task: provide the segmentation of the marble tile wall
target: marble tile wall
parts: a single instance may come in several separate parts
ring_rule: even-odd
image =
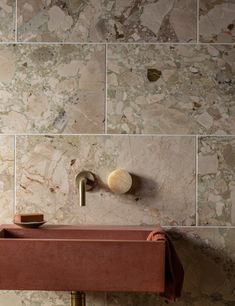
[[[174,304],[180,306],[233,306],[235,302],[235,31],[235,0],[9,0],[0,0],[0,223],[11,223],[15,212],[43,211],[49,223],[72,224],[127,224],[131,225],[160,224],[170,235],[183,263],[185,271],[185,281],[182,297]],[[0,291],[0,306],[69,306],[69,292]],[[169,304],[156,294],[104,293],[87,293],[87,306],[156,306]],[[111,193],[107,186],[107,175],[120,166],[132,173],[134,185],[129,193],[121,196]],[[75,185],[75,175],[84,169],[93,171],[97,176],[99,184],[95,190],[87,195],[88,206],[80,208],[78,204],[78,191]]]

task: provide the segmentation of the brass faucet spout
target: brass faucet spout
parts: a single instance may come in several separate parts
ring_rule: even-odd
[[[85,178],[81,178],[79,182],[79,194],[80,202],[80,206],[85,206],[86,204],[86,183],[87,179]]]
[[[86,191],[90,191],[91,190],[95,187],[96,183],[96,179],[93,173],[88,171],[81,171],[76,177],[76,183],[79,190],[79,202],[80,206],[85,206],[86,204]]]

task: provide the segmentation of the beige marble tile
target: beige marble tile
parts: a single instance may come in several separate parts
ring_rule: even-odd
[[[12,223],[13,218],[14,196],[13,192],[14,188],[13,184],[14,180],[14,136],[6,136],[0,135],[0,224]],[[0,306],[22,306],[20,299],[14,293],[5,291],[0,291]]]
[[[15,4],[15,0],[0,0],[0,42],[14,41],[15,39],[15,9],[16,11]]]
[[[235,42],[235,0],[200,0],[200,20],[199,25],[200,41],[204,42],[232,43]]]
[[[215,45],[126,45],[110,45],[108,49],[108,129],[109,133],[178,134],[235,134],[234,74],[235,68],[235,46]]]
[[[67,292],[57,292],[35,291],[0,291],[0,306],[66,306],[70,305],[70,294]]]
[[[198,180],[199,184],[198,191],[198,211],[200,224],[205,225],[235,225],[235,137],[201,137],[199,143],[199,159]]]
[[[180,137],[90,136],[23,136],[17,137],[17,210],[21,212],[30,212],[37,211],[45,213],[46,218],[50,223],[85,224],[118,224],[123,225],[142,224],[190,225],[195,223],[195,137]],[[133,174],[134,180],[134,187],[130,193],[125,195],[115,195],[107,189],[106,180],[110,172],[118,168],[123,168]],[[79,206],[78,190],[75,184],[75,177],[81,170],[89,170],[96,174],[99,182],[98,186],[93,192],[87,193],[87,206],[83,207]]]
[[[121,0],[73,0],[69,1],[61,0],[46,1],[40,0],[36,1],[32,0],[18,0],[18,36],[21,41],[62,41],[77,42],[128,41],[159,41],[190,42],[196,40],[196,25],[197,1],[195,0]]]
[[[70,292],[63,292],[41,291],[0,291],[0,306],[70,306]],[[106,293],[86,293],[86,302],[88,306],[105,306],[106,298]]]
[[[168,231],[173,240],[178,253],[184,266],[185,272],[185,281],[182,296],[174,305],[179,306],[222,306],[227,305],[231,306],[235,304],[235,294],[234,290],[235,278],[235,229],[197,228],[183,228],[179,229],[172,229]],[[107,305],[110,306],[162,306],[170,303],[154,294],[143,294],[111,293],[107,295]]]
[[[1,135],[0,138],[0,224],[5,223],[11,223],[13,218],[13,206],[14,196],[13,192],[14,186],[13,187],[14,177],[14,136],[5,136]]]
[[[5,133],[95,133],[103,133],[104,127],[104,106],[105,100],[104,96],[105,80],[105,51],[104,46],[99,45],[2,45],[0,48],[0,95],[1,99],[0,112],[0,132]]]

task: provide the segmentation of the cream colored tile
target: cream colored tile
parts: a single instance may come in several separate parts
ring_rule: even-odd
[[[235,0],[219,0],[215,1],[207,0],[200,0],[200,20],[199,24],[200,34],[200,42],[205,42],[232,43],[235,42],[235,17],[234,19],[235,11]]]
[[[0,0],[0,42],[14,41],[15,39],[15,9],[16,11],[15,4],[15,0]]]
[[[105,50],[104,46],[99,45],[2,45],[0,48],[0,94],[1,98],[0,115],[0,132],[5,133],[95,133],[103,133],[104,127],[104,106],[105,100],[104,96],[105,80]]]
[[[0,224],[5,223],[11,223],[13,219],[13,214],[14,196],[13,192],[14,186],[13,187],[14,177],[14,136],[5,136],[1,135],[0,138]]]
[[[109,133],[158,134],[174,134],[178,135],[193,134],[213,134],[222,135],[235,133],[235,111],[234,92],[235,50],[234,46],[216,45],[137,45],[133,44],[127,45],[109,45],[108,50],[108,129]]]
[[[199,173],[198,178],[199,184],[198,193],[199,223],[202,225],[225,225],[223,226],[235,225],[235,137],[201,137],[199,144]]]
[[[17,137],[17,210],[21,212],[30,212],[37,211],[44,212],[49,223],[88,224],[145,224],[190,225],[195,223],[195,139],[191,137],[159,137],[95,136],[33,136],[25,137]],[[106,182],[110,172],[117,168],[124,168],[133,174],[135,186],[131,192],[125,195],[115,195],[108,190]],[[98,186],[93,192],[87,193],[87,206],[79,207],[78,190],[75,184],[75,177],[81,170],[89,170],[97,175],[99,182]]]
[[[83,0],[62,1],[60,0],[50,1],[18,0],[18,25],[19,39],[25,41],[54,41],[87,42],[120,41],[131,42],[135,41],[142,42],[149,41],[172,42],[191,42],[196,40],[196,26],[197,0],[148,0],[144,1],[128,0],[91,0],[87,1]]]

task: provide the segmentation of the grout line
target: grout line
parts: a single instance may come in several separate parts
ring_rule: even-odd
[[[108,93],[108,85],[107,78],[108,80],[107,73],[108,57],[108,46],[106,42],[105,47],[105,134],[107,134],[108,116],[107,118],[108,110],[107,112],[108,106],[107,107],[108,100],[107,102],[108,96],[107,91]]]
[[[198,213],[198,141],[199,139],[197,134],[196,139],[196,148],[195,146],[196,154],[195,166],[196,170],[195,168],[196,172],[195,170],[196,177],[195,186],[195,204],[196,220],[196,226],[200,225],[199,224]]]
[[[18,27],[17,22],[18,18],[17,13],[18,15],[18,0],[16,0],[15,5],[15,43],[17,43],[18,37]]]
[[[199,20],[200,22],[199,15],[199,11],[200,5],[199,1],[201,0],[197,0],[197,44],[199,44],[200,43],[199,38],[200,37],[199,30]]]
[[[203,225],[195,226],[179,225],[173,225],[175,226],[167,225],[160,225],[160,227],[165,228],[182,228],[197,229],[201,229],[199,228],[204,229],[235,229],[235,226],[231,225],[232,226],[228,225],[229,226],[223,225],[225,226],[217,225]]]
[[[95,133],[48,133],[17,133],[13,134],[11,133],[8,133],[4,134],[0,134],[0,136],[49,136],[98,136],[122,136],[129,137],[127,136],[134,137],[146,137],[144,136],[153,137],[196,137],[194,136],[203,137],[218,137],[216,138],[225,137],[235,137],[235,134],[229,135],[213,135],[206,134],[202,135],[194,134],[186,134],[188,135],[182,134],[131,134],[103,133],[99,134]]]
[[[187,45],[191,46],[200,45],[222,45],[234,46],[235,44],[234,42],[230,43],[219,43],[215,42],[211,43],[205,42],[200,42],[198,41],[186,43],[187,42],[164,42],[166,43],[158,42],[108,42],[58,42],[40,42],[24,41],[20,41],[16,41],[0,42],[0,45],[7,45],[11,44],[24,45],[123,45],[157,45],[161,46],[182,45]]]
[[[15,215],[16,209],[16,134],[14,137],[14,181],[13,185],[14,183],[13,192],[14,192],[13,197],[13,216]]]

